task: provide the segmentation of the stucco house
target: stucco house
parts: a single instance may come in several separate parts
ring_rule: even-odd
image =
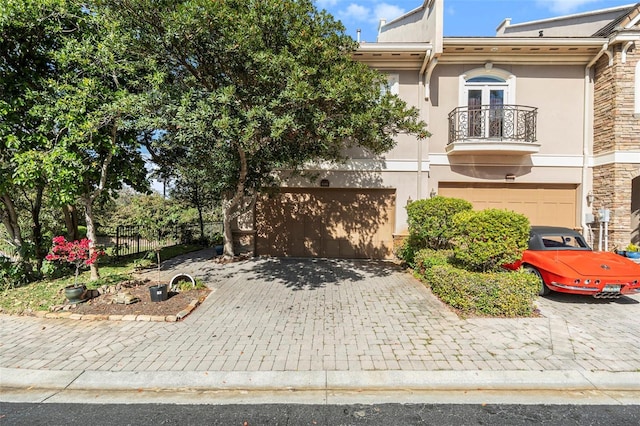
[[[499,23],[494,37],[443,37],[444,0],[426,0],[414,10],[390,22],[380,22],[377,43],[362,43],[353,57],[387,74],[390,89],[419,110],[433,137],[421,141],[410,135],[399,135],[397,146],[380,159],[359,152],[350,153],[352,160],[341,166],[314,166],[318,180],[289,179],[279,196],[259,200],[255,210],[255,253],[259,255],[390,258],[395,244],[407,234],[406,203],[438,194],[467,199],[478,209],[493,207],[513,210],[527,215],[532,224],[565,226],[582,230],[595,248],[610,249],[640,241],[640,3],[544,20],[513,24],[508,18]]]

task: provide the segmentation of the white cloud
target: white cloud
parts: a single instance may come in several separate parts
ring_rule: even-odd
[[[347,20],[351,20],[359,22],[367,22],[378,23],[380,19],[385,19],[389,21],[398,17],[405,13],[404,9],[398,6],[386,3],[380,3],[373,6],[373,9],[367,6],[355,3],[352,3],[344,9],[340,10],[337,14],[340,19]],[[323,0],[326,1],[333,1],[331,0]]]
[[[537,0],[537,3],[555,13],[564,14],[572,13],[582,6],[592,3],[596,3],[600,0]]]
[[[385,19],[388,21],[390,21],[401,16],[405,13],[405,10],[395,5],[384,3],[376,5],[374,11],[374,15],[371,20],[377,22],[381,19]]]
[[[341,19],[351,19],[357,21],[368,21],[371,11],[369,8],[353,3],[345,9],[340,11],[338,14]]]

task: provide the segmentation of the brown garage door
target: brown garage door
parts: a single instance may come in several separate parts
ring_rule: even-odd
[[[443,196],[461,198],[470,201],[476,210],[488,208],[506,209],[522,213],[528,217],[532,225],[566,226],[572,228],[576,226],[576,185],[551,185],[511,184],[479,184],[439,183],[439,194]]]
[[[353,258],[390,258],[392,254],[395,217],[395,189],[293,188],[286,188],[272,198],[264,197],[256,204],[256,253],[260,255],[306,257]]]

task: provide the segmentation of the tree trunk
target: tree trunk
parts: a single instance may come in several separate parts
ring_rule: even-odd
[[[97,236],[93,217],[92,204],[93,199],[89,198],[84,200],[85,202],[85,217],[87,228],[87,238],[90,240],[89,249],[90,258],[95,251],[95,244],[97,240]],[[97,262],[90,265],[91,276],[90,280],[94,281],[100,278]]]
[[[223,230],[224,242],[223,257],[229,259],[235,256],[233,244],[233,238],[231,226],[231,219],[232,207],[231,209],[232,200],[228,200],[226,196],[223,199]]]
[[[62,208],[64,216],[65,223],[67,231],[67,240],[72,241],[79,240],[80,238],[78,227],[78,213],[77,208],[73,205],[64,205]]]
[[[23,241],[18,221],[18,216],[16,212],[15,206],[8,194],[5,193],[0,196],[0,200],[4,207],[2,210],[2,220],[13,245],[16,247],[18,254],[18,259],[23,260],[19,250],[23,246]]]
[[[242,200],[244,196],[246,179],[248,172],[248,167],[246,158],[246,154],[242,148],[239,145],[237,148],[240,160],[240,173],[235,192],[232,198],[229,199],[229,193],[223,197],[223,210],[224,252],[223,254],[224,258],[232,258],[235,256],[233,244],[233,236],[231,226],[231,221],[233,217],[234,210]]]
[[[89,248],[90,257],[92,257],[96,250],[95,246],[97,241],[97,237],[93,215],[93,203],[99,196],[106,187],[108,170],[113,157],[113,150],[110,150],[102,162],[100,173],[100,180],[96,188],[92,191],[89,190],[89,186],[87,183],[87,191],[81,198],[85,208],[85,217],[87,229],[87,237],[90,241]],[[99,279],[99,273],[98,262],[94,262],[90,266],[92,281]],[[112,145],[115,149],[116,144],[118,127],[115,121],[111,128],[111,139]]]
[[[196,208],[197,208],[201,239],[204,240],[205,235],[204,233],[204,229],[203,208],[202,201],[200,195],[201,195],[198,189],[198,183],[195,183],[195,195],[194,199]]]
[[[44,243],[42,233],[42,227],[40,221],[40,214],[41,210],[44,187],[40,185],[36,190],[36,197],[33,204],[31,205],[32,227],[32,237],[35,248],[35,255],[37,264],[36,269],[39,273],[41,269],[46,252],[44,249]]]

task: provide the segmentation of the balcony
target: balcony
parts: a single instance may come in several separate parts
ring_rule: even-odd
[[[445,151],[450,155],[469,154],[529,155],[539,152],[540,144],[536,144],[537,108],[517,105],[479,105],[473,106],[458,107],[449,113],[449,140]]]

